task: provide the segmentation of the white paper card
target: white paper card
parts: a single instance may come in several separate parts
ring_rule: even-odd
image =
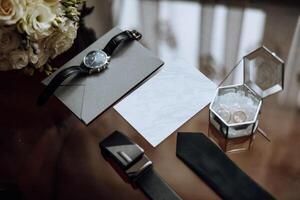
[[[154,147],[156,146],[192,117],[207,105],[210,103],[215,93],[217,86],[197,69],[194,67],[188,65],[184,60],[179,59],[171,62],[166,62],[161,71],[113,107],[120,114]]]

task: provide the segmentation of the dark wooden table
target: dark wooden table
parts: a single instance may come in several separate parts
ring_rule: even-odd
[[[130,185],[124,182],[100,153],[98,143],[113,131],[118,130],[124,133],[141,146],[154,164],[156,170],[183,199],[220,199],[217,195],[197,176],[175,156],[177,131],[207,132],[208,126],[208,107],[202,110],[163,142],[154,148],[112,108],[99,117],[87,127],[67,109],[64,105],[53,97],[46,107],[38,108],[35,103],[43,87],[40,82],[45,76],[36,74],[33,78],[25,76],[20,72],[0,72],[0,185],[12,185],[19,190],[25,199],[147,199],[140,190],[133,189]],[[245,11],[249,8],[258,9],[264,13],[263,34],[259,42],[266,45],[285,60],[289,60],[286,69],[286,84],[285,90],[280,97],[276,95],[265,100],[260,118],[260,125],[269,135],[271,142],[266,141],[261,135],[257,134],[251,150],[228,154],[233,161],[252,178],[279,199],[300,199],[300,161],[299,157],[300,143],[300,117],[296,99],[291,99],[296,97],[299,92],[299,86],[296,82],[292,82],[299,71],[300,33],[298,18],[300,9],[293,6],[256,4],[250,4],[245,7],[233,7]],[[93,12],[86,20],[86,24],[96,31],[98,37],[118,22],[104,23],[105,17],[111,17],[111,12],[106,13]],[[210,77],[220,66],[203,64],[203,53],[199,59],[197,66]],[[96,6],[95,10],[105,7],[111,8],[110,4],[106,2],[90,1]],[[206,5],[194,2],[188,5],[202,6],[202,15]],[[152,49],[149,43],[151,34],[146,33],[150,38],[144,38],[144,43]],[[142,32],[150,29],[148,22],[143,25]],[[173,36],[181,35],[180,29],[174,29]],[[142,5],[143,9],[152,9],[153,5]],[[187,7],[183,6],[182,15],[189,11]],[[163,52],[154,50],[158,55],[163,57]],[[234,42],[235,38],[230,38],[230,33],[226,32],[230,40]],[[188,54],[191,49],[180,49]],[[59,63],[65,62],[64,58],[59,58]],[[160,47],[160,42],[156,41],[156,47]],[[221,73],[219,80],[227,74]],[[211,48],[212,58],[215,48]],[[122,22],[121,26],[125,26],[126,22]],[[233,47],[228,50],[235,52]],[[250,16],[244,14],[244,19]],[[124,1],[125,5],[131,1]],[[174,4],[182,2],[176,0]],[[164,38],[161,32],[160,39]]]

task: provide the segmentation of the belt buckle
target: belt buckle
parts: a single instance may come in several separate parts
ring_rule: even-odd
[[[131,33],[133,37],[137,40],[140,40],[142,38],[142,34],[135,30],[132,30]]]
[[[148,157],[144,154],[144,150],[139,146],[136,144],[135,144],[131,146],[131,149],[121,149],[116,153],[120,156],[116,157],[118,156],[114,157],[119,160],[117,161],[120,163],[126,161],[127,165],[126,166],[128,167],[123,167],[123,169],[126,175],[129,179],[129,180],[133,181],[146,170],[150,168],[152,165],[152,161],[150,161]],[[133,158],[133,155],[141,155],[142,153],[142,156],[136,157],[134,156]],[[125,152],[130,152],[130,154],[129,154]]]
[[[109,160],[118,165],[121,170],[122,174],[126,176],[130,181],[133,181],[140,175],[152,166],[152,162],[149,159],[144,153],[144,150],[140,146],[133,142],[127,137],[119,132],[116,131],[100,143],[100,147],[104,156],[111,159]]]
[[[143,157],[135,163],[128,169],[125,172],[130,180],[134,181],[137,177],[138,177],[144,172],[152,167],[152,163],[146,155],[143,155]]]

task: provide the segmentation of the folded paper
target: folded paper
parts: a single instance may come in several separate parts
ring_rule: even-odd
[[[210,103],[215,93],[217,86],[197,69],[194,67],[190,66],[183,60],[179,59],[171,62],[166,62],[162,70],[140,87],[116,105],[114,107],[152,146],[156,146],[193,116]]]

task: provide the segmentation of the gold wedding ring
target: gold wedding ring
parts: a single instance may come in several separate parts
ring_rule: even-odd
[[[247,116],[245,112],[240,110],[239,111],[235,111],[232,115],[232,119],[234,123],[241,123],[246,121],[247,120]]]

